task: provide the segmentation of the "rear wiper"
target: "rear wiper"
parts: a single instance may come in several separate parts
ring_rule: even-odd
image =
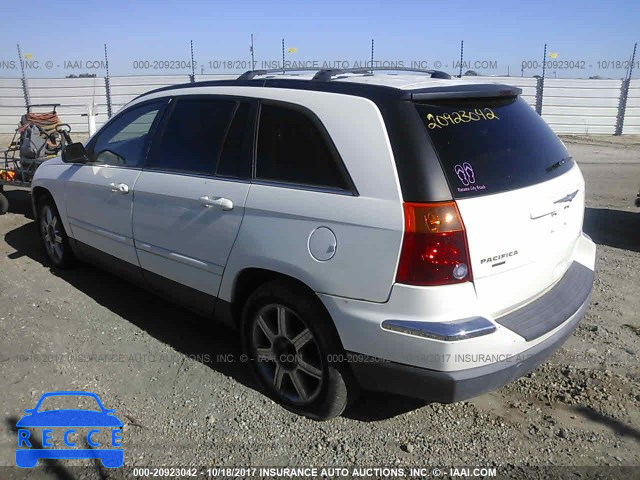
[[[546,168],[546,172],[550,172],[558,168],[573,158],[570,156],[560,160],[559,161],[552,164]]]

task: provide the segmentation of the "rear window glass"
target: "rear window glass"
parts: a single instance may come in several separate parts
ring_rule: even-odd
[[[535,111],[521,97],[441,100],[415,104],[431,139],[449,182],[454,198],[462,198],[492,194],[525,187],[549,180],[569,170],[573,163],[564,145]]]
[[[258,137],[256,171],[256,179],[300,185],[324,187],[348,190],[349,186],[338,164],[338,160],[316,124],[304,113],[289,108],[271,105],[263,105],[261,109]]]

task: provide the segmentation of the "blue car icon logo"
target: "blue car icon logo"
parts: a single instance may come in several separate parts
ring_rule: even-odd
[[[35,467],[40,459],[100,459],[105,468],[120,468],[124,462],[124,454],[120,444],[122,423],[114,414],[114,410],[105,408],[96,393],[78,391],[45,392],[40,398],[34,408],[25,410],[26,415],[17,422],[18,434],[18,447],[15,454],[16,466],[23,468]],[[94,399],[99,410],[79,409],[63,409],[39,411],[44,400],[52,397],[78,397],[85,401]],[[55,440],[61,440],[66,448],[53,448],[53,428],[61,435]],[[42,437],[37,437],[30,429],[42,429]],[[75,448],[83,439],[90,448]],[[104,440],[105,434],[108,442],[100,442],[99,438]],[[43,448],[36,448],[39,442]]]

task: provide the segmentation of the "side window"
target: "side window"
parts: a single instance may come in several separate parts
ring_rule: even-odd
[[[244,179],[251,179],[252,157],[252,145],[247,145],[247,140],[252,138],[252,133],[248,131],[251,125],[250,119],[251,107],[250,103],[241,102],[236,112],[228,132],[216,170],[216,174],[222,176]]]
[[[207,99],[198,98],[190,99],[183,98],[178,100],[165,125],[161,136],[158,142],[154,142],[153,150],[147,162],[146,167],[154,169],[169,170],[213,175],[233,116],[238,106],[238,102],[231,100]]]
[[[138,107],[132,108],[116,118],[99,133],[90,149],[89,153],[91,162],[101,164],[134,167],[141,165],[145,155],[152,126],[165,102],[155,102]]]
[[[257,179],[313,186],[327,187],[348,190],[349,188],[343,173],[338,165],[336,157],[317,126],[305,113],[283,107],[264,104],[261,109],[258,137],[256,172]]]

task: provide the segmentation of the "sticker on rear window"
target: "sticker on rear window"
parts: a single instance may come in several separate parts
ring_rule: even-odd
[[[454,171],[460,181],[463,185],[463,187],[457,187],[458,192],[463,192],[483,190],[487,187],[484,185],[476,184],[476,178],[474,170],[471,164],[467,162],[463,162],[462,164],[456,164],[454,167]]]
[[[495,98],[446,98],[428,103],[415,103],[416,110],[431,141],[455,198],[467,198],[509,191],[548,181],[570,170],[575,163],[562,143],[536,111],[521,97]],[[463,162],[469,163],[471,170],[464,168]]]
[[[482,109],[478,108],[471,110],[461,110],[448,113],[444,113],[440,115],[434,115],[431,113],[426,114],[427,125],[429,129],[441,128],[462,123],[478,122],[484,120],[488,121],[495,120],[499,120],[499,117],[495,114],[491,108],[486,107]]]

